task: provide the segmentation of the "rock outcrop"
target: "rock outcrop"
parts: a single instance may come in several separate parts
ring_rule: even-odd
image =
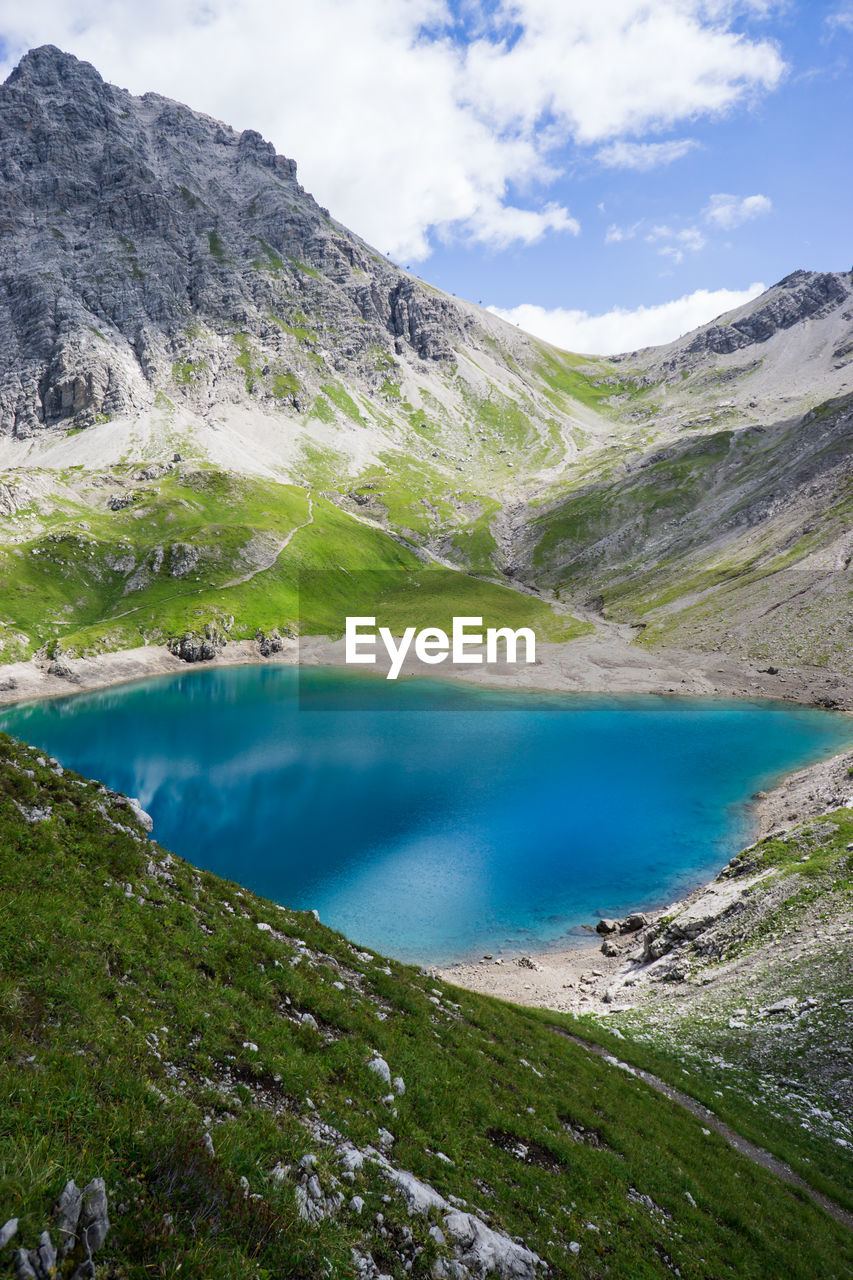
[[[798,270],[783,279],[759,300],[759,305],[748,309],[728,323],[716,322],[699,330],[683,351],[687,357],[707,351],[718,354],[727,354],[749,345],[764,343],[780,330],[788,329],[800,322],[818,317],[832,310],[850,296],[842,276],[832,273],[821,273]]]
[[[228,644],[227,629],[208,624],[202,634],[191,632],[170,639],[168,643],[169,651],[175,656],[188,663],[212,661]]]
[[[55,1244],[50,1230],[46,1229],[41,1233],[37,1246],[32,1249],[22,1247],[17,1250],[13,1261],[15,1280],[50,1280],[59,1275],[75,1280],[88,1280],[96,1274],[95,1255],[104,1245],[110,1226],[106,1188],[103,1178],[94,1178],[81,1191],[71,1179],[63,1189],[55,1209],[55,1233],[59,1240]],[[17,1232],[18,1220],[12,1219],[0,1231],[0,1247],[12,1241]]]

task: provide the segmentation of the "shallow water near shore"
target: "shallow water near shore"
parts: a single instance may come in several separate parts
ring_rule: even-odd
[[[443,964],[485,952],[536,950],[589,938],[582,930],[596,919],[669,902],[711,876],[751,838],[750,797],[785,774],[853,744],[853,720],[832,712],[768,702],[510,692],[423,678],[389,682],[336,669],[250,666],[188,672],[52,701],[13,706],[0,711],[0,729],[46,750],[67,766],[138,798],[155,820],[154,836],[173,852],[288,906],[319,911],[321,918],[359,943],[405,960]]]

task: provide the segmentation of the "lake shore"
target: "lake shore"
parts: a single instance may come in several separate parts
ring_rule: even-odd
[[[726,909],[726,899],[715,880],[701,885],[683,898],[654,910],[636,909],[646,923],[640,929],[606,935],[615,954],[607,955],[602,950],[605,939],[590,928],[589,941],[567,948],[554,948],[518,956],[489,957],[434,969],[437,976],[460,987],[520,1004],[579,1014],[607,1015],[634,1002],[635,996],[648,989],[648,979],[655,980],[644,963],[642,931],[662,918],[689,912],[701,914],[707,903],[709,916]],[[853,808],[853,750],[849,749],[835,756],[789,774],[771,792],[757,792],[754,812],[756,821],[755,840],[788,830],[803,821],[844,806]],[[632,995],[623,984],[628,978]]]
[[[535,665],[501,663],[463,668],[446,664],[428,667],[408,657],[402,666],[401,676],[425,675],[508,689],[589,693],[706,696],[780,700],[853,712],[853,676],[807,667],[776,668],[724,654],[712,654],[683,650],[646,650],[615,630],[603,630],[565,643],[538,643]],[[43,657],[0,666],[0,704],[61,696],[155,676],[183,673],[196,669],[247,664],[345,665],[343,641],[318,636],[300,639],[284,638],[282,651],[264,659],[255,640],[232,641],[210,662],[188,664],[163,646],[148,646],[74,659],[62,657],[58,665]],[[389,666],[379,654],[376,666],[355,668],[360,672],[383,675]]]
[[[648,652],[611,632],[560,644],[539,644],[536,666],[494,666],[463,670],[448,666],[428,668],[413,662],[404,663],[403,674],[458,678],[474,684],[520,690],[615,694],[645,694],[772,699],[850,711],[853,707],[853,678],[815,669],[787,669],[773,674],[728,656],[671,651]],[[160,645],[113,652],[90,658],[62,659],[58,668],[43,658],[0,667],[0,704],[60,697],[143,679],[235,665],[344,666],[343,642],[313,637],[299,641],[285,637],[281,652],[264,659],[256,641],[232,642],[210,662],[188,664]],[[451,983],[513,1002],[579,1013],[612,1011],[604,996],[613,983],[638,961],[635,936],[617,936],[618,955],[605,956],[591,920],[589,941],[566,947],[451,965],[433,971]],[[755,796],[756,839],[853,799],[853,752],[847,752],[790,774],[773,791]],[[704,884],[679,902],[644,912],[649,922],[688,906],[710,889]],[[386,668],[379,662],[372,670],[381,675]]]

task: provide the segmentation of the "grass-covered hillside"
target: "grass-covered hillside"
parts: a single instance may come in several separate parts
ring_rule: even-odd
[[[0,521],[0,660],[14,661],[41,649],[77,655],[166,641],[172,636],[209,630],[225,639],[243,639],[276,629],[309,634],[341,634],[346,614],[380,613],[386,625],[446,626],[454,614],[481,614],[489,625],[534,625],[543,639],[569,638],[585,629],[582,623],[555,613],[542,601],[466,573],[423,562],[404,540],[348,513],[318,492],[189,463],[114,469],[86,476],[70,471],[58,482],[33,476],[13,490],[15,510]]]
[[[724,1141],[632,1076],[553,1032],[542,1016],[454,989],[427,974],[364,951],[306,914],[289,911],[181,862],[152,842],[127,802],[5,737],[0,742],[0,1034],[2,1038],[0,1133],[0,1222],[19,1220],[0,1262],[10,1272],[15,1249],[35,1250],[45,1228],[60,1243],[53,1207],[70,1178],[81,1188],[103,1177],[112,1226],[94,1258],[103,1277],[419,1277],[690,1277],[698,1280],[842,1277],[853,1271],[851,1235],[806,1199],[733,1152]],[[89,1195],[79,1222],[95,1221]]]
[[[607,617],[641,624],[641,643],[720,651],[751,659],[813,664],[850,672],[848,587],[853,395],[848,392],[771,425],[726,412],[721,421],[648,448],[642,455],[623,451],[611,467],[578,477],[561,496],[530,512],[520,578],[556,590],[565,600],[593,597]]]
[[[745,1136],[777,1155],[810,1184],[853,1211],[853,853],[853,813],[841,808],[764,838],[732,861],[706,891],[652,925],[628,952],[643,963],[623,968],[614,986],[606,1019],[582,1018],[580,1031],[689,1092]]]

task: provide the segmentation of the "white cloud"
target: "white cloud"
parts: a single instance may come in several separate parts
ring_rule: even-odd
[[[497,120],[508,124],[517,119],[534,121],[545,109],[571,129],[572,135],[581,143],[594,143],[628,134],[637,134],[701,114],[718,114],[757,87],[775,87],[785,66],[771,41],[751,41],[725,27],[734,15],[734,6],[709,5],[707,0],[609,0],[605,6],[598,0],[506,0],[497,9],[502,18],[510,17],[522,28],[514,44],[479,41],[468,50],[468,82],[471,98],[490,110]]]
[[[566,209],[555,203],[549,203],[539,210],[523,209],[495,202],[484,205],[468,222],[471,238],[497,248],[505,248],[514,243],[532,244],[539,240],[549,231],[564,231],[577,236],[580,232],[580,224]]]
[[[677,265],[684,261],[687,254],[698,252],[706,247],[707,238],[701,227],[694,224],[676,228],[665,223],[648,225],[643,219],[633,225],[622,227],[611,223],[605,234],[605,244],[617,243],[632,239],[641,232],[646,243],[656,247],[657,252]],[[773,204],[768,197],[759,194],[743,197],[719,193],[711,196],[701,215],[705,225],[713,230],[729,231],[747,222],[770,212]]]
[[[666,225],[654,225],[645,238],[647,243],[659,245],[658,254],[670,258],[673,263],[680,264],[688,252],[697,252],[704,248],[707,242],[705,237],[699,228],[694,226],[678,229],[674,229]]]
[[[696,140],[688,138],[656,143],[634,143],[621,140],[614,142],[596,152],[596,159],[606,167],[623,168],[644,172],[662,166],[669,165],[700,145]]]
[[[607,229],[605,235],[605,243],[607,244],[624,242],[633,239],[636,235],[641,224],[639,222],[627,227],[621,227],[616,224],[611,224]]]
[[[736,7],[711,0],[571,0],[471,0],[463,7],[477,34],[467,44],[445,0],[171,0],[0,0],[0,29],[9,54],[5,70],[30,46],[50,41],[94,63],[106,77],[139,93],[154,89],[243,128],[255,127],[299,163],[302,183],[342,220],[405,263],[428,256],[430,235],[470,237],[498,246],[555,232],[576,233],[578,226],[567,209],[542,194],[557,176],[554,157],[567,142],[596,146],[722,112],[778,84],[786,68],[774,43],[732,30]],[[523,190],[525,208],[516,208],[511,191]],[[504,38],[510,26],[518,38]]]
[[[668,342],[751,300],[766,289],[764,283],[754,283],[744,290],[700,290],[663,304],[634,309],[616,308],[604,314],[592,315],[584,311],[558,308],[550,310],[533,304],[523,304],[512,309],[488,308],[493,313],[562,349],[585,353],[614,354]]]
[[[847,5],[827,16],[826,21],[828,25],[833,32],[840,30],[853,33],[853,5]]]
[[[757,194],[741,198],[733,195],[719,193],[711,196],[709,203],[704,212],[706,222],[723,230],[732,230],[746,222],[769,213],[772,208],[772,201],[765,195]]]

